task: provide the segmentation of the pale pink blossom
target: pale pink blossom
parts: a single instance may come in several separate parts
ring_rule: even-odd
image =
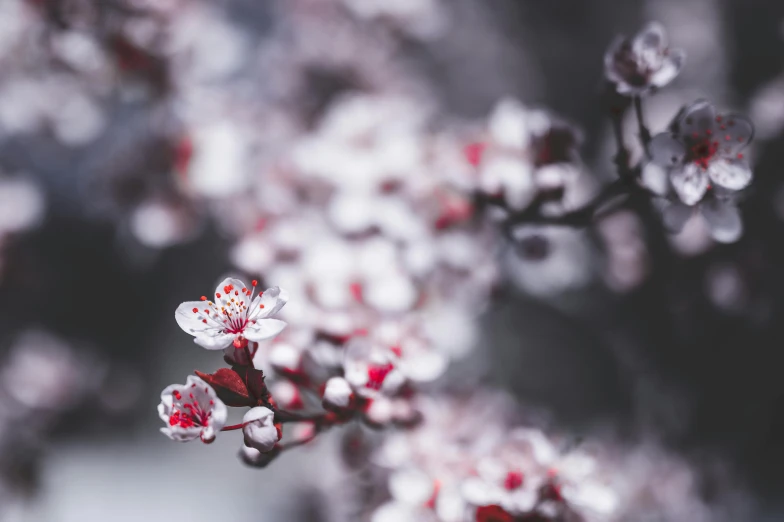
[[[672,188],[677,196],[684,204],[692,206],[700,202],[712,187],[725,191],[738,191],[748,186],[752,179],[752,171],[743,151],[753,139],[754,131],[752,122],[743,116],[728,114],[717,114],[712,104],[705,100],[698,100],[684,108],[674,122],[671,131],[656,135],[651,142],[650,151],[653,163],[666,170]]]
[[[605,54],[605,75],[610,82],[614,83],[618,92],[627,95],[637,95],[644,94],[653,89],[664,87],[677,76],[685,61],[685,54],[682,50],[669,47],[665,30],[661,24],[654,22],[648,24],[636,35],[631,39],[620,36],[615,39]]]
[[[159,415],[166,425],[160,431],[173,440],[183,442],[190,441],[199,438],[206,443],[212,442],[225,424],[227,419],[228,411],[225,405],[217,396],[214,390],[200,378],[195,376],[188,376],[187,380],[185,385],[170,385],[161,392],[161,402],[158,407]]]

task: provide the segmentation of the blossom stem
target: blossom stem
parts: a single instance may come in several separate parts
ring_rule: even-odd
[[[220,431],[230,431],[239,430],[243,428],[244,424],[240,423],[241,424],[237,424],[223,427]]]
[[[512,215],[503,223],[506,230],[509,234],[513,226],[520,224],[544,224],[568,226],[579,228],[589,226],[599,217],[612,211],[623,201],[620,197],[629,195],[637,187],[630,182],[631,177],[626,177],[617,180],[605,186],[598,196],[581,208],[556,216],[548,216],[542,215],[539,209],[539,205],[534,204],[524,211]]]
[[[642,105],[642,98],[639,96],[634,96],[634,104],[635,112],[638,124],[639,133],[646,155],[649,155],[649,146],[651,139],[651,135],[649,130],[646,125]]]
[[[309,436],[302,439],[288,442],[284,444],[279,444],[278,446],[281,452],[287,450],[300,446],[304,445],[313,441],[317,436],[319,432],[315,432]]]
[[[617,148],[617,152],[614,161],[620,175],[623,176],[628,172],[629,168],[630,155],[623,138],[623,112],[619,111],[613,111],[612,116],[612,126]]]
[[[313,422],[317,424],[322,424],[329,420],[329,414],[325,413],[321,413],[313,415],[308,415],[291,412],[284,410],[277,410],[275,414],[275,421],[283,423],[290,422]]]
[[[255,367],[248,344],[246,343],[244,347],[244,351],[246,356],[248,360],[248,364],[250,367],[255,369]]]

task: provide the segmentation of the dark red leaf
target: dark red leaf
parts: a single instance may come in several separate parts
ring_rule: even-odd
[[[262,371],[254,368],[243,366],[235,366],[231,369],[242,379],[251,400],[255,399],[254,405],[260,405],[267,406],[269,403],[269,392],[264,381],[265,377]]]
[[[213,374],[206,374],[199,371],[195,371],[196,375],[209,384],[216,391],[217,397],[229,407],[255,406],[257,402],[256,398],[250,394],[244,378],[233,369],[225,368],[221,368]]]

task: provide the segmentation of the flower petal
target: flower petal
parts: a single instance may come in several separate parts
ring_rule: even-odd
[[[670,180],[674,189],[681,201],[687,205],[694,205],[700,201],[706,193],[708,186],[708,174],[696,164],[690,163],[680,168],[673,169],[670,173]]]
[[[617,66],[618,56],[621,53],[623,46],[627,44],[626,38],[620,35],[615,37],[607,49],[604,56],[605,75],[608,80],[614,83],[620,83],[624,81],[624,79]]]
[[[525,148],[528,144],[530,139],[530,132],[528,126],[527,110],[518,100],[511,98],[504,98],[494,108],[489,121],[489,131],[492,138],[499,146],[515,149]]]
[[[234,298],[237,302],[246,301],[246,289],[245,285],[241,280],[234,278],[225,278],[218,286],[215,291],[215,300],[228,308],[233,305],[229,304]],[[220,298],[216,297],[221,294]]]
[[[179,305],[175,312],[175,319],[178,325],[187,333],[195,336],[206,332],[219,331],[219,328],[214,321],[207,319],[207,323],[204,323],[205,317],[203,310],[206,309],[204,302],[198,301],[186,301]],[[192,312],[195,308],[198,312]]]
[[[194,341],[197,344],[208,350],[222,350],[231,345],[236,335],[223,333],[217,331],[213,334],[207,332],[196,334]]]
[[[649,52],[663,50],[667,45],[667,39],[666,32],[662,24],[658,22],[650,22],[644,26],[641,30],[635,37],[632,43],[632,48],[635,54],[641,55]]]
[[[243,333],[246,338],[251,341],[258,342],[272,338],[279,334],[287,325],[287,323],[281,320],[268,318],[269,319],[260,319],[256,320],[255,324],[249,323],[245,328]]]
[[[688,206],[679,202],[665,202],[665,203],[661,211],[664,225],[667,230],[672,233],[678,233],[682,231],[686,223],[694,214],[694,207]]]
[[[657,87],[662,87],[668,84],[677,77],[685,62],[685,51],[678,49],[669,50],[669,54],[664,59],[659,70],[652,74],[650,81],[651,84]]]
[[[752,121],[743,116],[730,114],[717,117],[717,122],[718,126],[717,133],[720,149],[720,154],[725,157],[736,158],[738,153],[748,145],[752,140],[754,136],[754,127]]]
[[[266,318],[276,314],[288,301],[288,293],[284,290],[276,286],[268,289],[255,299],[251,305],[253,309],[248,316],[255,319]]]
[[[731,243],[737,241],[743,233],[743,226],[740,214],[737,207],[734,204],[713,198],[700,206],[701,211],[710,228],[711,236],[717,241],[723,243]]]
[[[709,165],[708,173],[712,181],[718,185],[727,189],[734,190],[739,190],[748,186],[752,178],[752,172],[747,162],[743,160],[731,159],[719,159]]]
[[[693,138],[696,132],[698,137],[708,135],[715,135],[714,131],[716,126],[716,114],[714,106],[708,100],[700,99],[683,108],[677,122],[677,126],[678,134],[684,138]]]
[[[651,141],[649,149],[652,161],[660,166],[671,168],[683,163],[686,153],[686,146],[671,133],[666,132],[655,135]]]

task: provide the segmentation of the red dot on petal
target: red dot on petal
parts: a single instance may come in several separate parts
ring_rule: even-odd
[[[221,298],[221,294],[219,293],[217,293],[215,294],[217,298]]]
[[[198,313],[198,309],[196,308],[194,308],[192,309],[193,313]]]
[[[205,301],[207,300],[207,297],[205,296],[201,296],[200,300]]]

